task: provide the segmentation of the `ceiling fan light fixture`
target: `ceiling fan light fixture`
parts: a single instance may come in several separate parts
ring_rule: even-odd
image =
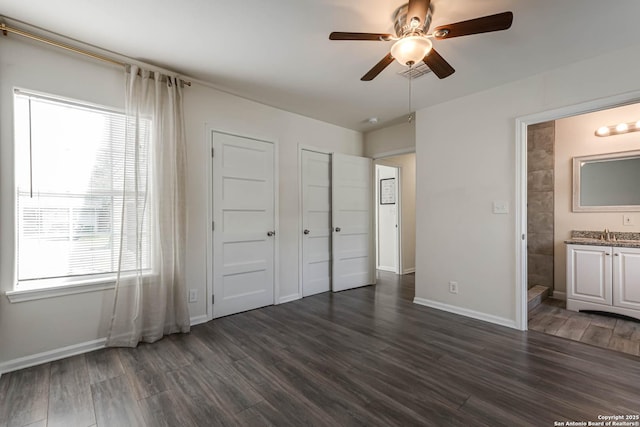
[[[403,65],[408,65],[415,64],[422,60],[432,49],[432,42],[427,37],[421,36],[410,36],[398,40],[391,48],[391,54],[397,61]]]

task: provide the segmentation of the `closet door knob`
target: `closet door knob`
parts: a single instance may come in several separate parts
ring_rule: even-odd
[[[307,229],[305,229],[303,232],[303,234],[307,235],[311,232]]]
[[[275,231],[268,231],[267,234],[267,236],[271,237],[275,235]]]
[[[341,228],[340,227],[336,227],[335,230],[335,232],[340,232],[341,230]]]

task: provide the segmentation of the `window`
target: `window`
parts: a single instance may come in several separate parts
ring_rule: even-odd
[[[125,116],[120,112],[76,102],[16,90],[14,97],[15,114],[17,230],[17,269],[18,287],[35,285],[47,279],[56,284],[68,282],[70,278],[84,279],[88,276],[108,275],[117,272],[121,246],[123,250],[123,270],[133,269],[139,261],[143,268],[149,268],[149,212],[144,212],[142,224],[135,224],[135,216],[125,207],[123,216],[123,184],[125,172],[129,173],[131,164],[125,164]],[[142,243],[143,252],[142,260],[136,260],[130,247]],[[135,241],[132,227],[139,227],[143,238],[141,243]],[[150,123],[146,121],[142,136],[149,136]],[[138,148],[137,156],[147,156],[143,146]],[[126,221],[133,216],[134,221]]]

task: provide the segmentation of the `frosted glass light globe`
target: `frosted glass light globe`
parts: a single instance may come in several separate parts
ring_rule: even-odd
[[[391,48],[391,54],[397,61],[403,65],[415,64],[424,59],[425,56],[429,53],[432,48],[432,42],[427,38],[423,36],[410,36],[398,40]]]

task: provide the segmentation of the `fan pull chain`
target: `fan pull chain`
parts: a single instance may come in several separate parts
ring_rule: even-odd
[[[31,97],[28,100],[28,108],[29,142],[29,186],[30,186],[29,190],[30,198],[33,198],[33,156],[32,125],[32,108]]]
[[[409,108],[408,123],[412,123],[413,119],[412,108],[412,90],[413,64],[410,64],[409,67]]]

